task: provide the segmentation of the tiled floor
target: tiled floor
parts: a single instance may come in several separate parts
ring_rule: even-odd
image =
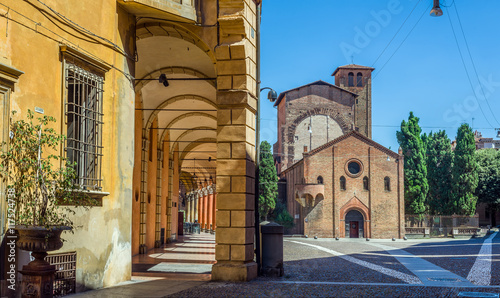
[[[188,280],[210,280],[211,267],[215,262],[215,236],[208,233],[202,233],[200,234],[191,234],[179,237],[178,241],[168,244],[163,247],[150,250],[147,254],[137,255],[132,258],[133,268],[132,276],[152,276]]]

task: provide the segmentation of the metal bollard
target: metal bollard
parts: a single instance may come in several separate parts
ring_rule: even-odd
[[[260,223],[260,252],[261,274],[265,276],[271,276],[278,277],[283,276],[284,272],[283,263],[283,235],[284,231],[283,226],[273,222],[263,221],[265,222]]]

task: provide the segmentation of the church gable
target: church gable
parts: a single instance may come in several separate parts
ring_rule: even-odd
[[[363,144],[367,144],[365,145],[370,146],[382,153],[394,158],[400,158],[401,156],[387,148],[355,131],[352,131],[317,148],[305,154],[307,156],[311,156],[321,151],[334,145],[338,146],[342,146],[342,143],[350,138],[354,138]]]
[[[298,99],[316,97],[323,98],[330,101],[334,101],[344,105],[352,106],[355,100],[356,94],[332,84],[320,80],[315,82],[292,89],[281,93],[276,101],[275,106],[279,106],[283,99],[286,99],[286,102],[291,102]]]

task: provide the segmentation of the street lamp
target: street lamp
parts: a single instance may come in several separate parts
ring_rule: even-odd
[[[256,253],[256,259],[258,266],[258,270],[260,273],[260,240],[259,229],[260,225],[259,220],[260,219],[259,212],[259,195],[260,191],[259,182],[259,175],[260,153],[260,93],[264,90],[269,90],[267,98],[271,103],[277,100],[277,95],[276,91],[269,87],[259,88],[257,103],[256,124],[256,136],[255,165],[255,194],[254,207],[255,231]]]
[[[434,0],[434,4],[432,9],[429,16],[438,17],[443,15],[443,11],[441,9],[439,4],[439,0]]]

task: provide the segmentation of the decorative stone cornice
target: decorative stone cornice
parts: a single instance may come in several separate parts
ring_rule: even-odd
[[[93,65],[94,67],[103,72],[105,72],[109,71],[112,67],[112,65],[108,64],[108,63],[90,56],[78,50],[67,45],[65,45],[61,44],[59,47],[61,52],[63,56],[67,57],[68,55]]]
[[[5,81],[10,85],[13,85],[18,82],[19,77],[23,74],[25,73],[21,71],[14,68],[1,63],[0,64],[0,80]]]

